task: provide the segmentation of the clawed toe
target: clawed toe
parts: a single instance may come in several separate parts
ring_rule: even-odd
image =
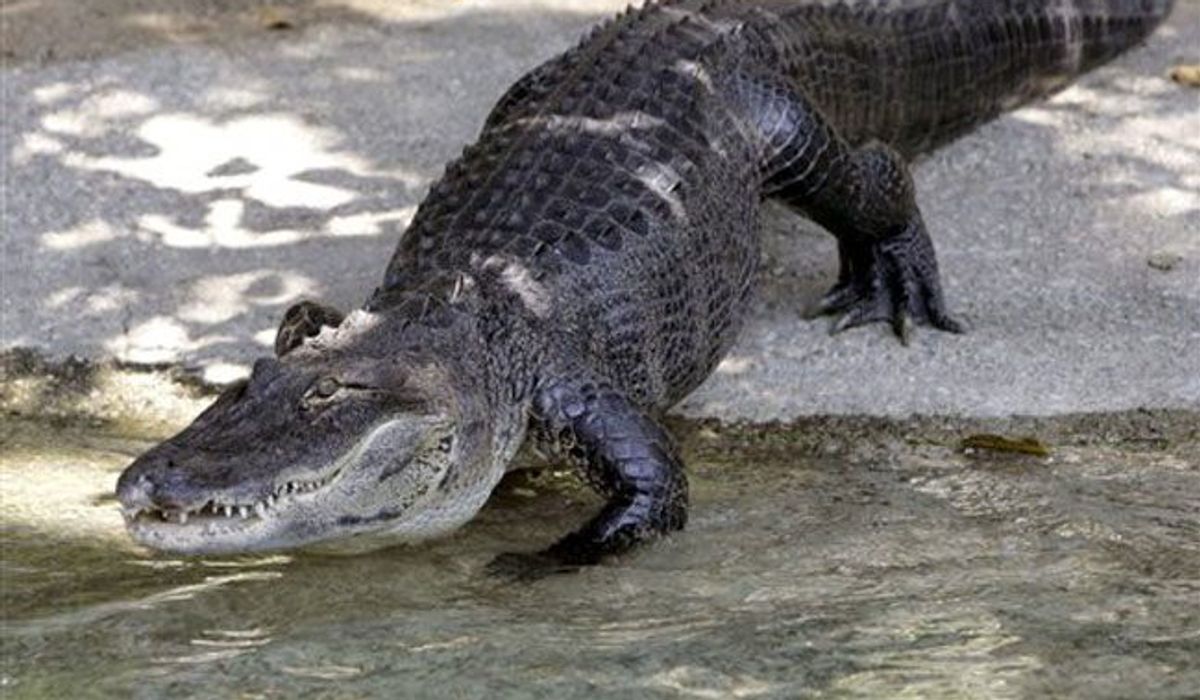
[[[960,319],[944,313],[930,320],[929,325],[939,330],[955,334],[965,334],[969,329],[968,325]]]
[[[818,303],[816,310],[817,315],[833,315],[847,310],[853,305],[858,297],[858,293],[852,284],[840,283],[823,296]]]
[[[965,333],[966,326],[947,312],[932,247],[919,223],[914,223],[893,237],[860,248],[849,262],[848,274],[823,297],[817,309],[821,314],[840,314],[831,327],[832,335],[870,323],[889,322],[895,335],[907,346],[915,325],[924,325],[952,333]]]
[[[889,322],[894,333],[904,345],[909,345],[915,325],[925,325],[939,330],[956,334],[966,333],[967,328],[964,323],[940,309],[931,309],[929,300],[921,298],[911,300],[907,303],[897,303],[890,294],[876,294],[850,302],[832,324],[830,330],[832,336],[850,329],[873,323]]]
[[[872,323],[886,321],[890,315],[890,311],[887,305],[883,305],[871,299],[864,299],[850,303],[848,307],[833,323],[830,330],[831,334],[835,335],[853,328]]]

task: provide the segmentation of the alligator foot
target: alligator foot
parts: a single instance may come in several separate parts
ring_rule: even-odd
[[[579,377],[566,377],[547,383],[538,393],[531,418],[535,434],[547,451],[553,452],[581,467],[591,484],[609,498],[602,510],[582,527],[538,554],[503,554],[489,565],[489,572],[509,578],[537,578],[596,564],[608,557],[621,554],[641,543],[682,528],[687,516],[687,483],[676,447],[664,428],[617,390],[579,370]]]
[[[277,356],[281,357],[311,338],[317,336],[324,326],[336,327],[342,323],[344,316],[338,309],[315,302],[306,300],[295,304],[287,310],[277,332],[274,347]]]
[[[599,515],[580,530],[568,535],[547,549],[534,553],[503,553],[491,561],[487,568],[487,574],[504,579],[523,581],[535,580],[558,574],[575,572],[585,567],[597,565],[607,558],[627,552],[642,542],[656,538],[665,532],[682,527],[686,514],[680,503],[673,509],[674,515],[659,523],[659,518],[648,518],[627,505],[610,504]]]
[[[506,581],[521,582],[536,581],[550,576],[576,572],[581,566],[564,563],[544,553],[530,553],[508,552],[497,556],[486,566],[486,573],[491,577]]]
[[[895,234],[873,243],[858,245],[852,243],[840,245],[842,270],[838,282],[820,301],[818,309],[819,314],[839,314],[830,331],[835,334],[851,328],[875,322],[890,322],[895,333],[906,346],[914,323],[954,333],[964,333],[967,327],[948,313],[943,296],[933,246],[918,217]]]
[[[552,546],[539,552],[510,552],[499,555],[488,565],[487,570],[490,575],[507,580],[524,581],[538,580],[553,575],[578,572],[583,567],[596,565],[608,556],[617,554],[630,548],[638,541],[649,537],[640,538],[628,536],[633,533],[617,533],[606,540],[596,540],[595,535],[586,533],[590,528],[586,528],[582,531],[571,533]]]

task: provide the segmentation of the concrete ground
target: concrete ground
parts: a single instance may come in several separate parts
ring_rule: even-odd
[[[44,355],[184,368],[216,384],[237,377],[253,357],[267,352],[282,310],[301,297],[318,297],[348,308],[370,292],[423,192],[447,159],[473,138],[488,107],[521,72],[566,47],[588,26],[624,2],[300,0],[272,4],[169,0],[15,0],[4,4],[3,137],[3,348],[31,348]],[[1174,64],[1200,62],[1200,0],[1183,0],[1171,21],[1148,44],[1050,101],[1009,115],[915,167],[921,205],[938,247],[950,304],[974,326],[963,338],[921,331],[910,348],[901,347],[882,326],[828,337],[827,320],[804,317],[837,271],[832,239],[779,209],[769,209],[763,302],[734,351],[709,382],[680,406],[684,414],[764,421],[823,414],[1003,416],[1153,408],[1200,409],[1200,92],[1164,78]]]

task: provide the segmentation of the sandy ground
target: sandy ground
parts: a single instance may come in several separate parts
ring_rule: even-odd
[[[359,0],[297,2],[12,0],[0,6],[4,26],[3,113],[3,348],[31,348],[42,354],[177,368],[208,382],[229,381],[266,350],[283,309],[301,297],[319,297],[349,308],[371,290],[421,195],[447,159],[473,138],[488,107],[519,73],[565,47],[621,2],[390,2]],[[903,349],[879,326],[829,338],[826,322],[805,315],[837,269],[831,239],[776,207],[768,211],[763,301],[731,357],[680,409],[690,415],[763,421],[827,414],[1002,416],[1155,408],[1200,409],[1200,93],[1164,78],[1173,65],[1200,60],[1200,1],[1184,0],[1171,21],[1149,44],[1048,102],[1015,112],[916,166],[920,201],[938,246],[950,304],[974,326],[964,338],[925,332]]]

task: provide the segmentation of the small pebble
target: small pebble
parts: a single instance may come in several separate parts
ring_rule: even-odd
[[[275,31],[291,30],[295,28],[295,23],[288,12],[282,8],[272,7],[268,6],[261,9],[259,15],[259,20],[262,27],[268,30]]]
[[[1170,73],[1170,78],[1178,84],[1191,87],[1200,87],[1200,64],[1183,64],[1175,67]]]
[[[1154,269],[1166,272],[1174,269],[1183,259],[1181,255],[1170,252],[1161,251],[1153,254],[1147,259],[1148,265]]]

